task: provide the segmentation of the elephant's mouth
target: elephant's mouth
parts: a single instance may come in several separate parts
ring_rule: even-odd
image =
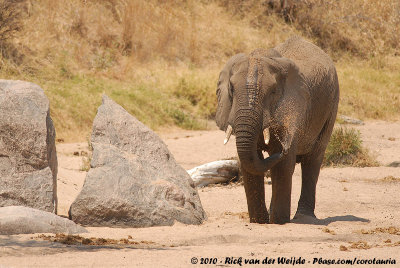
[[[263,174],[270,169],[276,164],[280,161],[283,155],[282,151],[275,150],[283,148],[280,146],[277,148],[269,143],[276,143],[275,139],[271,139],[270,133],[270,129],[265,129],[257,133],[253,133],[252,137],[246,136],[247,130],[236,129],[236,142],[238,154],[241,162],[242,167],[248,172],[252,174],[257,175]],[[264,157],[263,152],[264,151],[268,152],[269,156]]]
[[[277,141],[275,135],[272,137],[273,141],[271,141],[271,132],[270,134],[271,129],[267,128],[265,128],[262,133],[262,135],[260,134],[258,138],[257,145],[257,152],[260,159],[260,160],[264,160],[276,153],[283,155],[285,154],[285,150],[283,149],[283,145],[278,138],[278,140]],[[265,155],[266,152],[269,155]],[[278,148],[275,147],[278,146]]]
[[[288,131],[284,131],[284,127],[282,127],[273,125],[270,127],[266,127],[263,131],[263,135],[258,138],[257,149],[259,149],[267,152],[270,154],[279,151],[282,155],[286,155],[290,146],[289,137],[288,133],[286,133]],[[285,134],[281,137],[277,134],[275,134],[279,132],[285,133]],[[272,140],[273,145],[269,144],[271,143],[271,138],[273,141]],[[280,131],[276,130],[279,129]]]
[[[263,140],[262,146],[264,151],[266,151],[268,147],[270,139],[270,130],[269,128],[265,128],[263,131],[263,136],[261,137],[265,138]],[[225,135],[224,144],[225,145],[227,144],[232,134],[233,130],[232,126],[230,125],[228,125]]]

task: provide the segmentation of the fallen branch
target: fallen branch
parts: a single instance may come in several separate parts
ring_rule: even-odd
[[[344,115],[339,115],[339,118],[345,123],[359,125],[364,125],[365,123],[361,120],[354,118],[349,117]]]

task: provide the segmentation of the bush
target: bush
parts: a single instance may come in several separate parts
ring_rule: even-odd
[[[18,31],[22,28],[22,24],[23,4],[26,0],[0,0],[0,70],[6,70],[11,74],[15,69],[15,64],[20,64],[22,60],[23,56],[12,41]]]
[[[13,38],[15,33],[20,30],[21,26],[21,11],[22,9],[21,4],[25,0],[0,0],[0,46],[6,42]]]
[[[378,162],[372,157],[367,149],[362,146],[362,142],[360,136],[360,132],[352,128],[346,128],[340,127],[334,129],[330,140],[326,150],[323,165],[326,166],[354,166],[359,167],[378,166]]]
[[[177,82],[173,93],[177,98],[182,99],[189,101],[190,105],[194,107],[199,115],[203,117],[214,117],[216,110],[216,98],[215,94],[214,83],[210,83],[209,77],[203,77],[204,75],[195,75],[195,73],[182,76]]]
[[[345,52],[365,58],[379,54],[400,54],[400,27],[400,2],[396,0],[354,0],[350,1],[322,0],[250,0],[246,1],[238,0],[217,0],[220,4],[239,18],[249,17],[253,26],[264,28],[272,28],[268,19],[274,13],[284,21],[298,30],[336,58]]]
[[[298,1],[293,10],[291,19],[295,27],[316,41],[318,45],[327,50],[332,54],[337,54],[338,51],[346,52],[363,57],[368,57],[380,54],[385,54],[389,52],[399,52],[400,48],[400,37],[399,33],[400,13],[400,5],[398,0],[385,0],[379,1],[365,0],[341,1],[310,0],[306,1]]]

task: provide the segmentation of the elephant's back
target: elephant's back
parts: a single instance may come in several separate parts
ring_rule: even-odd
[[[294,61],[303,75],[309,87],[311,96],[318,96],[320,99],[321,95],[329,95],[330,101],[337,102],[339,95],[339,88],[336,70],[334,64],[329,55],[317,46],[309,42],[298,36],[294,36],[289,39],[275,48],[281,55]]]
[[[336,75],[336,70],[334,64],[329,55],[328,55],[321,49],[317,46],[309,42],[298,36],[293,36],[285,42],[279,45],[275,48],[281,55],[292,60],[296,63],[299,68],[301,73],[308,79],[315,79],[317,75],[319,77],[328,76],[332,76]]]

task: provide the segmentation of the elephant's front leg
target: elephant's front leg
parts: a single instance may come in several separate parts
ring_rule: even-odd
[[[250,221],[252,223],[259,223],[263,224],[269,222],[269,217],[265,202],[264,176],[265,175],[253,175],[249,173],[242,169],[243,178],[245,191],[247,200],[248,209]]]
[[[294,170],[296,162],[295,161],[295,154],[289,152],[283,160],[277,164],[271,169],[272,189],[272,195],[270,207],[270,223],[282,224],[290,222],[291,193],[292,185],[292,177]]]

